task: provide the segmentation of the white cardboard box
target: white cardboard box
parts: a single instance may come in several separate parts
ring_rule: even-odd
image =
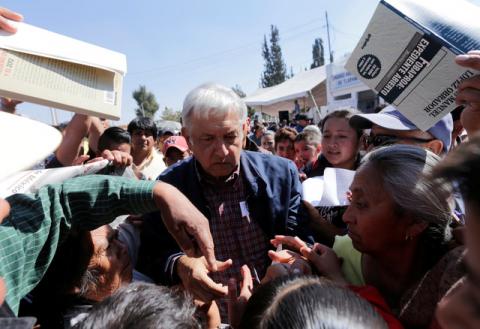
[[[120,118],[123,78],[126,72],[126,58],[123,54],[77,40],[52,32],[23,23],[11,22],[17,26],[18,32],[12,35],[0,30],[0,95],[2,96],[52,107],[116,120]]]
[[[480,48],[480,8],[464,0],[381,0],[366,30],[345,66],[347,70],[358,76],[362,81],[375,91],[387,102],[393,105],[422,130],[427,130],[443,117],[456,108],[455,99],[457,86],[463,80],[478,73],[455,65],[454,59],[456,55]]]

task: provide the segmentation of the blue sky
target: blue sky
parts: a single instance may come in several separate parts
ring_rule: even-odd
[[[317,37],[323,37],[326,46],[325,10],[328,12],[331,29],[332,47],[337,57],[353,49],[372,15],[379,0],[247,0],[239,1],[219,0],[129,1],[93,0],[72,1],[45,0],[41,1],[3,1],[1,5],[24,14],[25,22],[59,33],[127,54],[128,71],[124,84],[121,123],[128,123],[134,116],[135,103],[131,95],[133,90],[142,84],[155,94],[162,110],[166,106],[179,110],[187,92],[199,84],[209,81],[217,82],[229,86],[240,85],[247,95],[258,88],[263,65],[261,50],[263,35],[268,33],[272,23],[279,28],[283,55],[288,68],[292,67],[294,73],[310,65],[312,42]],[[51,124],[50,112],[48,108],[22,103],[19,107],[22,114]],[[70,112],[58,111],[59,121],[70,120]],[[475,4],[480,5],[480,0],[473,0]]]

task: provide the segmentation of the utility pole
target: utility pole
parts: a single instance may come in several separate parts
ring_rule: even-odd
[[[333,63],[333,52],[331,48],[330,33],[329,27],[328,14],[326,10],[325,14],[326,18],[327,35],[328,41],[329,53],[329,57],[330,63]]]

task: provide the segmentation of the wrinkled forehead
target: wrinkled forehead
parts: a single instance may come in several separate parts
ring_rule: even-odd
[[[225,112],[212,110],[207,113],[193,113],[191,120],[191,128],[192,133],[207,133],[222,132],[230,130],[236,130],[241,129],[242,125],[244,122],[238,112],[232,110],[232,111]]]
[[[374,166],[369,163],[365,163],[357,169],[351,185],[350,186],[350,190],[352,191],[374,199],[378,199],[385,195],[386,192],[383,187],[383,183],[382,178],[379,171]]]

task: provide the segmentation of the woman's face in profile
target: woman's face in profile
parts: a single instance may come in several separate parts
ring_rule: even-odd
[[[405,243],[405,238],[409,220],[399,217],[395,210],[395,205],[389,192],[384,189],[381,174],[372,166],[367,164],[358,170],[350,187],[350,204],[345,212],[343,216],[343,221],[348,225],[348,234],[352,241],[355,248],[363,253],[376,253],[385,251],[394,246]]]

